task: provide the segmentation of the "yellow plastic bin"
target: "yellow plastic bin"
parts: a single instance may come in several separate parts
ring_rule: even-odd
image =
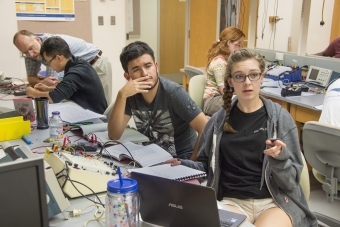
[[[30,121],[25,121],[23,120],[23,116],[17,116],[19,117],[15,117],[0,119],[0,141],[4,141],[22,138],[22,136],[31,133]]]

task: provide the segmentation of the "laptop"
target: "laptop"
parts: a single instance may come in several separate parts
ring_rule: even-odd
[[[212,188],[194,184],[172,180],[136,172],[132,172],[130,176],[138,182],[138,190],[140,197],[140,214],[143,221],[167,227],[189,227],[193,226],[198,227],[202,226],[203,227],[237,227],[246,219],[245,215],[231,212],[224,210],[218,210],[215,192]]]

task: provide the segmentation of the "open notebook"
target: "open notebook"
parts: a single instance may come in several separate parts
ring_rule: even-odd
[[[183,165],[172,166],[169,164],[161,164],[163,165],[158,165],[154,166],[135,169],[128,169],[129,172],[137,172],[145,174],[150,175],[166,178],[174,180],[183,181],[195,179],[203,177],[207,176],[206,175],[206,173],[202,171],[190,168]]]
[[[143,167],[155,165],[174,158],[168,152],[159,146],[155,144],[151,144],[146,146],[135,144],[131,142],[124,142],[124,143],[107,147],[102,151],[102,156],[110,156],[115,159],[120,161],[125,159],[134,160],[139,167]]]
[[[86,135],[90,134],[95,134],[97,138],[98,144],[101,145],[109,141],[113,141],[108,137],[107,123],[97,123],[99,124],[80,125],[78,128],[82,130],[82,134],[86,137]],[[150,139],[138,131],[132,128],[125,128],[121,138],[116,141],[121,143],[131,141],[129,142],[137,143],[148,142],[149,140]],[[71,129],[75,131],[75,128]]]

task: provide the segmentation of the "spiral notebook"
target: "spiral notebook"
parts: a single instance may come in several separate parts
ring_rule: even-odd
[[[182,165],[172,166],[169,164],[160,164],[162,165],[150,166],[152,167],[147,167],[136,169],[128,169],[129,172],[137,172],[149,175],[165,178],[179,181],[183,181],[195,179],[203,177],[207,176],[206,175],[206,173],[202,171],[190,168],[186,166]]]

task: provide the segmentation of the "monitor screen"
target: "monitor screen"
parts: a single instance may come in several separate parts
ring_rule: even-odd
[[[310,74],[308,78],[311,80],[316,80],[319,73],[319,69],[316,69],[312,68]]]
[[[8,162],[4,163],[0,163],[0,215],[1,213],[0,224],[1,227],[25,226],[44,227],[48,227],[48,211],[46,195],[46,185],[43,159],[39,157],[37,158],[33,158]]]

